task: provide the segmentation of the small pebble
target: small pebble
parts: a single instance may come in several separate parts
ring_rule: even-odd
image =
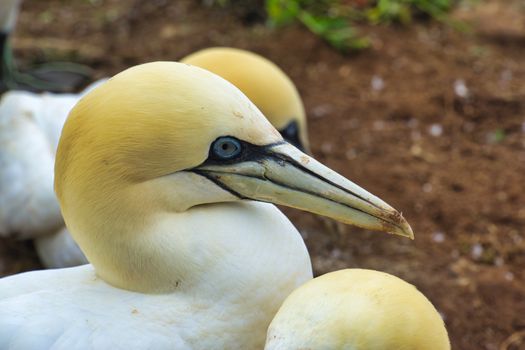
[[[471,253],[472,258],[473,258],[476,260],[478,260],[482,255],[484,251],[484,250],[481,244],[477,243],[472,246]]]
[[[433,188],[432,184],[428,183],[425,183],[422,187],[423,192],[428,193],[432,192]]]
[[[335,259],[337,259],[341,257],[342,255],[342,251],[340,249],[336,248],[331,251],[331,257]]]
[[[354,118],[350,119],[343,122],[343,128],[346,129],[356,129],[360,126],[360,122],[358,119]]]
[[[510,69],[506,69],[502,71],[500,77],[500,82],[503,84],[507,83],[511,81],[513,77],[513,73]]]
[[[329,104],[323,104],[317,106],[312,109],[312,116],[316,118],[321,118],[327,115],[333,111],[333,107]]]
[[[421,146],[417,145],[413,145],[410,149],[411,154],[414,156],[419,156],[421,155],[423,150],[422,150]]]
[[[353,147],[345,152],[345,156],[348,160],[352,160],[356,158],[357,158],[357,153],[355,149]]]
[[[432,235],[432,240],[437,243],[441,243],[444,242],[445,238],[445,236],[443,232],[437,231],[439,232],[434,232]]]
[[[373,91],[380,91],[384,89],[385,85],[384,80],[380,77],[376,75],[372,77],[371,83],[371,87]]]
[[[350,76],[352,70],[350,66],[344,65],[339,68],[338,72],[340,76],[345,78],[349,76]]]
[[[419,125],[419,121],[415,118],[411,118],[407,123],[408,127],[410,128],[414,128],[418,126]]]
[[[459,79],[454,82],[454,91],[457,96],[463,98],[467,98],[469,94],[469,91],[466,85],[464,80],[460,79]]]
[[[376,121],[374,121],[373,125],[373,129],[379,131],[384,129],[384,125],[385,125],[384,121],[378,120]]]
[[[411,133],[411,137],[413,141],[417,141],[421,139],[422,137],[421,138],[421,133],[419,131],[415,130],[414,129]]]
[[[504,276],[507,281],[511,281],[514,280],[514,274],[512,272],[508,271],[509,272],[506,272]]]
[[[333,149],[333,144],[329,143],[330,142],[326,142],[321,145],[321,151],[325,153],[331,153]]]
[[[431,135],[435,137],[438,137],[442,135],[443,131],[443,129],[442,125],[435,123],[437,124],[432,124],[429,129],[430,136]]]
[[[475,128],[475,124],[471,122],[465,122],[463,125],[463,130],[468,133],[472,132]]]

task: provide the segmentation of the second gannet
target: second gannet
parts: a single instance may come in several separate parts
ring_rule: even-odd
[[[288,76],[274,63],[260,55],[241,49],[226,47],[214,47],[201,50],[184,57],[181,62],[197,66],[208,70],[224,78],[241,90],[261,111],[265,116],[287,141],[302,150],[309,150],[306,115],[302,101],[296,87]]]
[[[428,299],[412,285],[392,275],[379,271],[360,269],[345,269],[323,275],[304,284],[288,296],[272,321],[268,331],[265,350],[336,349],[369,350],[450,350],[449,338],[441,316]]]

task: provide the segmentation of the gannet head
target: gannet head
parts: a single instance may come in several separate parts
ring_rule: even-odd
[[[348,349],[363,350],[367,349],[450,350],[448,335],[441,317],[429,300],[412,285],[394,276],[379,271],[356,269],[348,269],[334,272],[315,278],[297,289],[286,299],[270,325],[265,350],[290,349]]]
[[[241,90],[261,111],[286,140],[303,151],[309,149],[305,111],[297,89],[291,80],[279,67],[269,60],[259,55],[246,50],[224,47],[217,47],[200,50],[182,59],[181,62],[197,66],[210,71],[224,78]]]
[[[69,213],[69,205],[95,194],[99,201],[107,203],[116,192],[131,190],[140,184],[152,192],[151,197],[142,197],[142,202],[166,211],[183,211],[194,206],[209,203],[247,199],[264,201],[298,208],[331,217],[342,222],[366,228],[412,237],[412,230],[401,214],[380,199],[324,166],[285,141],[247,97],[225,80],[205,70],[185,64],[170,62],[156,62],[133,67],[117,75],[85,96],[73,109],[64,126],[57,152],[55,185],[57,194],[66,217]]]
[[[152,245],[151,234],[167,215],[182,214],[207,204],[231,202],[249,199],[285,205],[328,216],[345,223],[411,237],[412,230],[401,214],[380,199],[324,166],[285,141],[247,97],[227,81],[203,69],[181,63],[157,62],[137,66],[120,73],[86,95],[72,110],[64,126],[57,152],[55,167],[55,188],[66,224],[90,262],[97,267],[114,264],[113,272],[105,272],[107,276],[121,274],[118,265],[124,262],[134,266],[126,268],[126,278],[146,265],[148,257],[138,261],[137,254]],[[175,234],[156,239],[154,254],[160,256],[163,248],[161,242],[172,244]]]

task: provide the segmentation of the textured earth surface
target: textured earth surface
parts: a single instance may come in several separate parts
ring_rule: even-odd
[[[312,148],[316,158],[378,195],[402,211],[414,229],[417,240],[413,241],[341,225],[303,212],[285,210],[304,235],[317,274],[347,267],[366,267],[393,273],[413,283],[429,297],[444,317],[455,349],[525,349],[525,198],[523,194],[525,175],[525,7],[521,1],[484,1],[472,8],[461,6],[451,15],[453,20],[467,25],[465,30],[457,30],[448,25],[422,21],[409,26],[374,27],[364,26],[359,29],[372,39],[372,48],[359,54],[341,55],[300,26],[273,30],[257,20],[257,14],[205,6],[197,1],[127,1],[105,0],[89,1],[25,0],[13,44],[22,66],[49,60],[71,60],[94,67],[96,78],[113,74],[131,65],[154,60],[176,60],[196,50],[211,46],[232,46],[252,50],[269,58],[282,67],[297,85],[306,105]],[[41,267],[30,243],[0,240],[0,276]]]

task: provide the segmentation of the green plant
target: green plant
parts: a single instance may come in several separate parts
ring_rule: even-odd
[[[394,22],[409,23],[412,19],[414,11],[418,11],[439,20],[443,20],[446,16],[446,14],[452,5],[452,0],[378,0],[376,5],[368,10],[368,18],[373,23],[387,23]]]
[[[369,42],[367,38],[361,37],[357,31],[352,27],[348,16],[343,16],[334,11],[333,1],[316,1],[266,0],[266,10],[271,24],[279,26],[287,24],[296,20],[306,26],[310,31],[324,39],[331,45],[341,51],[354,50],[359,50],[369,46]]]
[[[415,13],[423,13],[439,20],[446,20],[446,14],[452,6],[453,0],[322,0],[318,1],[312,0],[266,0],[265,6],[270,25],[281,26],[297,21],[303,24],[311,31],[325,40],[331,45],[342,51],[359,50],[370,46],[367,38],[360,35],[353,25],[356,22],[377,24],[397,22],[405,24],[410,23]]]

